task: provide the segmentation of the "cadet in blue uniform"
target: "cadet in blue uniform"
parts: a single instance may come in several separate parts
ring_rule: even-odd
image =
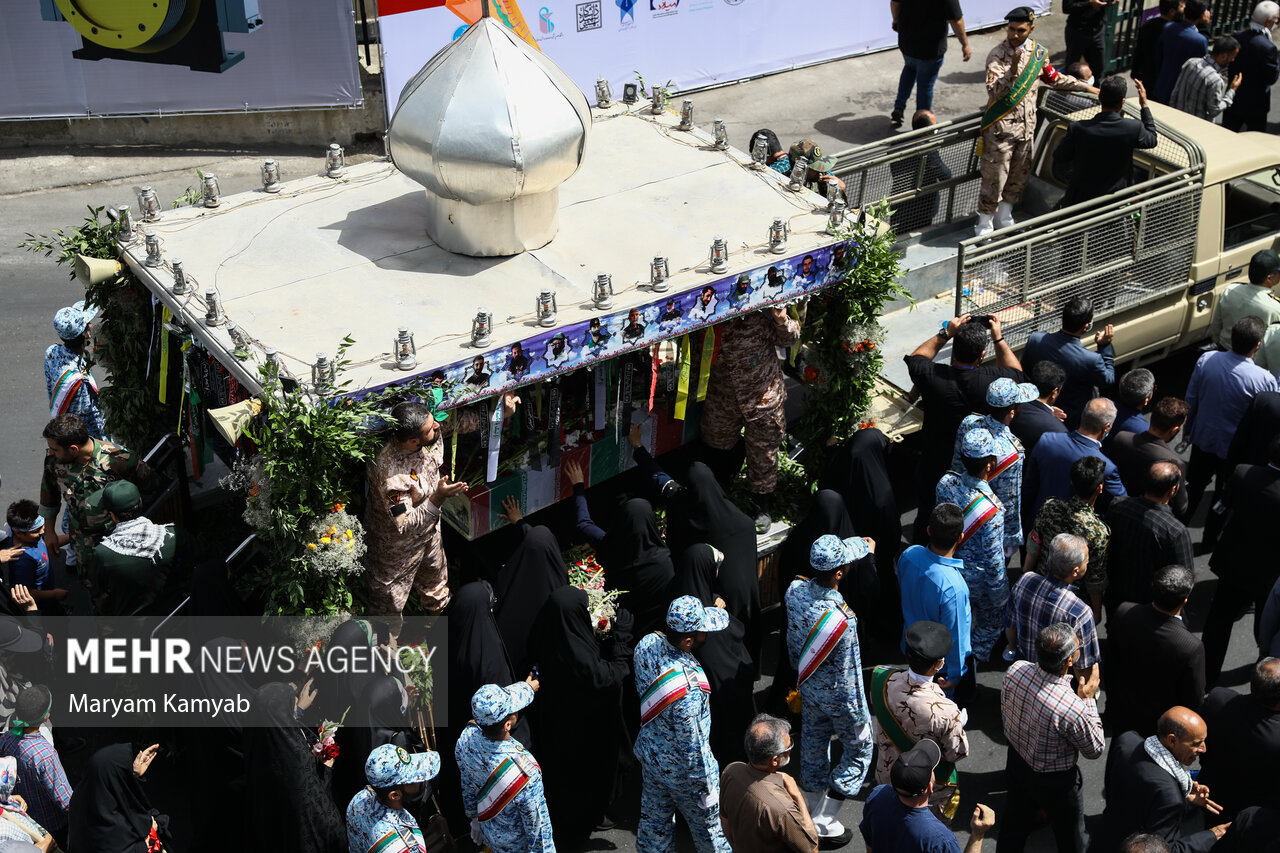
[[[797,669],[802,712],[801,788],[805,790],[812,818],[825,847],[845,845],[853,833],[839,822],[837,815],[843,799],[857,795],[869,769],[873,750],[869,713],[863,681],[855,615],[845,603],[838,586],[851,564],[874,550],[874,541],[856,537],[845,539],[826,534],[811,545],[810,564],[814,572],[813,579],[795,578],[786,592],[787,642],[792,665]],[[833,733],[844,747],[840,762],[832,768],[829,755],[830,741]]]
[[[349,853],[418,853],[426,848],[424,837],[415,819],[407,807],[421,802],[429,792],[427,782],[435,777],[440,769],[440,755],[432,751],[414,754],[392,744],[384,744],[371,751],[365,765],[365,775],[369,785],[354,796],[346,810]]]
[[[635,647],[634,664],[637,688],[641,698],[641,728],[634,748],[643,770],[641,814],[637,834],[637,850],[641,853],[671,853],[674,849],[674,812],[679,809],[691,831],[697,852],[731,853],[721,825],[719,805],[719,768],[710,748],[710,684],[692,651],[706,641],[706,632],[723,630],[729,623],[728,612],[719,607],[706,608],[694,596],[683,596],[672,601],[666,617],[667,630],[648,633]]]
[[[962,471],[961,446],[965,435],[975,428],[987,429],[994,441],[996,461],[994,469],[987,475],[987,480],[1003,507],[1005,515],[1003,538],[1006,562],[1024,542],[1021,526],[1020,505],[1025,449],[1008,425],[1016,415],[1021,404],[1038,398],[1038,387],[1031,383],[1016,383],[1011,379],[1002,377],[992,382],[986,393],[986,402],[993,412],[985,415],[968,415],[962,422],[957,432],[951,470]]]
[[[937,503],[952,503],[962,508],[964,515],[961,536],[954,556],[964,562],[961,572],[969,588],[972,613],[971,643],[976,660],[986,661],[1002,629],[1005,605],[1008,595],[1004,543],[1005,509],[986,479],[996,464],[996,443],[987,428],[975,427],[961,439],[961,470],[944,473],[936,488]]]
[[[489,684],[482,686],[472,697],[473,720],[462,730],[455,752],[461,778],[461,791],[465,812],[471,819],[471,838],[478,845],[484,843],[494,853],[529,853],[535,851],[555,852],[552,827],[545,799],[540,767],[523,745],[509,734],[520,711],[532,702],[539,682],[531,677],[525,681],[505,687]]]

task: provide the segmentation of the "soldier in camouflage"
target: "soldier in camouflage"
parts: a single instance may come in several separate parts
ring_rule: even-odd
[[[781,306],[756,311],[723,324],[721,348],[711,372],[710,385],[700,424],[703,441],[713,450],[726,451],[732,449],[742,435],[745,439],[749,489],[755,498],[756,528],[762,532],[770,526],[769,503],[777,482],[777,453],[786,425],[784,412],[786,391],[775,348],[793,346],[799,340],[799,326]]]

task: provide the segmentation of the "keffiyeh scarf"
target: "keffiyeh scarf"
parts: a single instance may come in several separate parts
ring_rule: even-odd
[[[1147,738],[1144,743],[1144,747],[1149,756],[1178,782],[1184,796],[1190,793],[1192,785],[1192,780],[1190,774],[1186,769],[1160,741],[1156,735]]]
[[[168,538],[172,535],[172,528],[168,525],[158,525],[145,518],[141,517],[117,525],[113,532],[102,540],[102,544],[110,550],[123,556],[145,558],[155,562]]]

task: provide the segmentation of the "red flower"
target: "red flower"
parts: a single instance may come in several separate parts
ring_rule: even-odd
[[[601,617],[597,623],[597,629],[601,631],[607,630],[609,626],[609,622],[607,618]]]
[[[339,747],[335,744],[328,744],[323,747],[321,754],[321,759],[325,761],[338,757],[339,753]]]
[[[806,366],[804,372],[804,382],[812,381],[818,377],[819,372],[814,366]]]

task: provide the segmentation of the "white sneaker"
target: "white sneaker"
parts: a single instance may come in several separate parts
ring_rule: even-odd
[[[978,221],[974,232],[975,236],[981,237],[994,232],[993,214],[983,214],[979,213],[978,217]]]
[[[1016,223],[1013,217],[1013,213],[1012,204],[1005,202],[999,202],[996,213],[994,222],[996,229],[1002,229],[1014,226]]]

